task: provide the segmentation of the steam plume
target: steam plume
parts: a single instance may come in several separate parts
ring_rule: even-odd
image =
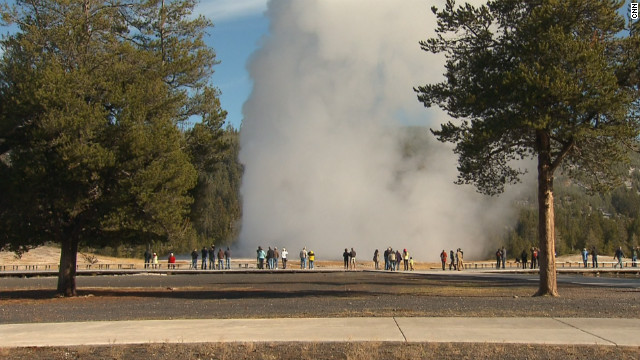
[[[444,61],[421,50],[417,42],[433,35],[435,16],[429,11],[430,5],[421,0],[385,1],[357,0],[279,0],[269,2],[270,33],[248,66],[254,82],[254,91],[244,106],[244,118],[241,130],[241,162],[246,165],[242,189],[244,205],[240,245],[247,255],[254,254],[258,245],[286,247],[294,258],[303,246],[315,251],[319,259],[339,259],[345,247],[356,248],[359,259],[371,259],[374,249],[407,248],[417,261],[435,261],[441,251],[463,247],[468,258],[485,252],[484,234],[505,221],[497,199],[488,199],[476,193],[473,188],[454,185],[457,173],[456,160],[449,147],[436,142],[427,130],[447,119],[442,112],[423,109],[412,90],[413,86],[441,80]]]

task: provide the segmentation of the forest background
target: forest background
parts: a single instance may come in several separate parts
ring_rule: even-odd
[[[559,255],[577,254],[584,248],[590,249],[595,246],[599,253],[611,255],[618,246],[622,246],[625,253],[630,254],[631,248],[640,245],[640,155],[634,154],[630,163],[614,170],[623,175],[624,182],[609,193],[589,194],[584,186],[561,175],[556,182],[556,250]],[[212,245],[232,246],[237,242],[242,218],[242,204],[239,190],[242,181],[243,167],[238,160],[240,131],[229,126],[223,130],[222,138],[227,146],[221,153],[214,167],[208,171],[200,170],[198,184],[192,192],[195,200],[191,208],[190,219],[197,233],[186,241],[151,244],[144,246],[132,246],[125,244],[115,247],[106,247],[99,249],[87,249],[103,255],[141,257],[148,245],[163,255],[168,252],[185,253],[194,249]],[[489,240],[496,248],[504,245],[509,254],[518,255],[524,250],[537,245],[538,215],[535,194],[532,188],[530,194],[520,197],[512,203],[510,211],[517,216],[512,224],[488,234]],[[410,131],[422,133],[424,137],[431,136],[427,129],[414,129]],[[489,259],[493,257],[493,250],[484,255]]]

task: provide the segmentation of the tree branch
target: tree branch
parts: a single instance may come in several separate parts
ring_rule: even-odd
[[[572,137],[569,142],[564,143],[562,149],[553,162],[552,162],[550,170],[553,173],[559,167],[563,160],[567,155],[573,148],[575,145],[575,141],[573,137]]]

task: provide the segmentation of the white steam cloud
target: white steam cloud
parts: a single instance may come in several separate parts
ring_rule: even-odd
[[[438,143],[427,131],[448,119],[442,112],[423,109],[412,89],[416,85],[441,81],[444,61],[421,50],[417,42],[433,35],[436,20],[427,2],[420,0],[278,0],[269,2],[270,33],[250,63],[249,69],[254,82],[253,93],[244,106],[240,160],[245,166],[242,190],[244,204],[240,246],[247,255],[254,254],[257,246],[287,247],[294,259],[303,246],[315,251],[319,259],[339,259],[345,247],[357,249],[359,260],[370,259],[375,249],[407,248],[417,261],[436,261],[440,251],[462,247],[468,259],[487,252],[486,233],[507,222],[498,202],[505,203],[505,198],[492,199],[478,195],[472,187],[453,185],[457,175],[456,159],[449,146]],[[404,144],[420,132],[421,146],[407,157]]]

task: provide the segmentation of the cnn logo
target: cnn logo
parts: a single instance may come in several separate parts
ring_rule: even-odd
[[[637,2],[634,2],[630,3],[630,18],[634,20],[637,20],[638,18],[638,4]]]

